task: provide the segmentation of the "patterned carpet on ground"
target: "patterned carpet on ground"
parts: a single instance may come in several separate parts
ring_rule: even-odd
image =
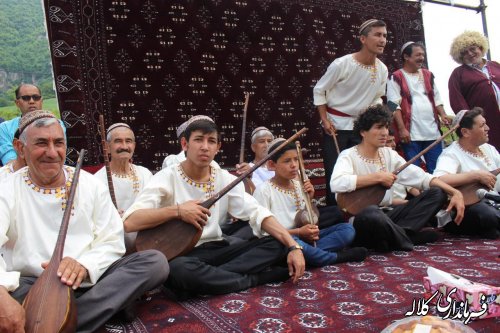
[[[441,240],[435,243],[416,247],[412,252],[396,251],[384,254],[372,253],[364,262],[343,264],[320,268],[308,269],[303,278],[295,285],[290,282],[266,285],[240,292],[219,296],[205,296],[183,302],[170,301],[160,289],[152,291],[139,302],[137,320],[127,324],[109,322],[99,333],[187,332],[191,333],[214,332],[379,332],[393,321],[404,318],[406,312],[411,310],[413,299],[423,297],[423,278],[429,265],[472,280],[496,286],[500,286],[500,241],[466,238],[453,238],[443,234]],[[478,332],[498,332],[500,317],[474,321],[468,325]],[[430,313],[436,310],[432,305]]]

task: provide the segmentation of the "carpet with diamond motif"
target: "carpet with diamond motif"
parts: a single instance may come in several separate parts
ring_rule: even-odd
[[[301,332],[379,332],[395,320],[402,319],[412,308],[413,298],[423,298],[423,286],[422,279],[426,274],[426,267],[431,266],[480,282],[500,286],[500,241],[465,238],[452,238],[445,234],[437,243],[415,247],[413,252],[394,251],[386,254],[371,254],[364,262],[342,264],[320,268],[309,269],[301,280],[296,284],[289,282],[265,285],[238,293],[218,296],[204,296],[180,303],[168,299],[160,289],[151,292],[140,301],[137,319],[130,324],[108,323],[99,333],[187,332],[192,333],[211,332],[254,332],[258,333]],[[478,320],[468,325],[478,332],[488,333],[498,332],[500,317]],[[431,307],[432,314],[436,307]]]

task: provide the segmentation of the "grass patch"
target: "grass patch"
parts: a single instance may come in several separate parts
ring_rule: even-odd
[[[0,107],[0,117],[4,119],[5,120],[9,120],[19,116],[20,112],[14,102],[9,106]],[[43,101],[43,108],[44,110],[48,110],[55,114],[57,118],[61,119],[60,118],[60,114],[56,98],[52,98]]]

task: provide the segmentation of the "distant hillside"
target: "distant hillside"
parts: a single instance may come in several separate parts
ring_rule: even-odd
[[[51,75],[51,62],[48,43],[44,25],[44,18],[41,0],[0,0],[0,72],[2,72],[0,76],[0,106],[10,105],[14,97],[4,93],[8,90],[22,82],[34,82],[40,85],[43,85],[52,80]],[[46,97],[53,97],[54,95],[52,91],[42,91]],[[49,88],[52,84],[48,84]]]

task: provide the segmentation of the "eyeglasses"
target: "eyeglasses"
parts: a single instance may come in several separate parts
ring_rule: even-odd
[[[32,98],[35,102],[41,100],[42,96],[38,95],[22,95],[24,96],[20,96],[16,99],[21,99],[26,102],[29,102]]]

